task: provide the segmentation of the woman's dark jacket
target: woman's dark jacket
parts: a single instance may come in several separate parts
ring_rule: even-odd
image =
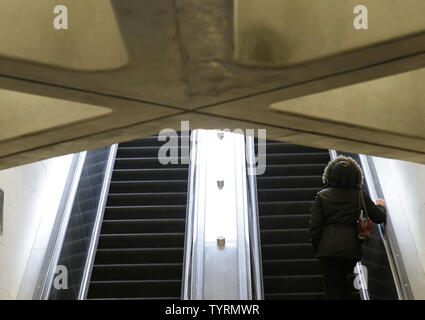
[[[353,159],[346,157],[339,157],[330,163],[325,171],[323,179],[325,184],[329,186],[317,194],[315,199],[311,208],[311,216],[309,224],[309,228],[312,244],[316,257],[320,258],[329,257],[342,257],[360,260],[362,255],[361,248],[361,242],[357,237],[357,221],[360,212],[359,205],[359,188],[363,181],[361,170]],[[364,192],[363,195],[367,212],[371,220],[376,223],[382,223],[386,221],[386,211],[384,206],[376,205]]]

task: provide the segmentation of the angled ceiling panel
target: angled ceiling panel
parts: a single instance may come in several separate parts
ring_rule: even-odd
[[[0,56],[58,67],[83,71],[108,70],[122,67],[128,63],[128,55],[118,25],[113,8],[109,0],[93,1],[72,1],[46,0],[41,1],[27,0],[2,0],[0,14]],[[54,8],[58,5],[66,5],[68,10],[69,30],[55,30],[53,23],[55,17]]]
[[[360,2],[356,0],[322,0],[318,1],[304,0],[234,0],[235,6],[235,58],[239,63],[248,65],[276,67],[289,66],[338,55],[347,52],[377,45],[425,32],[425,2],[421,0],[365,0]],[[354,8],[360,4],[366,6],[368,13],[368,29],[358,31],[353,26],[353,21],[358,14],[354,14]]]

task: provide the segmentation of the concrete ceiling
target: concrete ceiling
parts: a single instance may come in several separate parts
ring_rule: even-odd
[[[72,32],[59,32],[53,27],[52,10],[58,5],[64,4],[64,1],[52,0],[35,1],[31,0],[2,0],[0,15],[0,43],[6,44],[0,47],[0,55],[14,59],[19,59],[34,63],[45,64],[56,67],[81,71],[95,71],[115,69],[125,66],[128,62],[128,56],[114,12],[112,5],[109,0],[81,2],[77,1],[66,3],[68,12],[72,13],[71,19],[67,21],[67,26]],[[73,17],[78,17],[77,21]]]
[[[293,120],[294,109],[314,111],[311,107],[326,101],[335,106],[344,106],[343,100],[352,93],[343,91],[352,85],[425,67],[425,26],[423,1],[409,0],[409,5],[399,7],[396,0],[362,1],[370,7],[370,30],[356,31],[352,27],[354,1],[323,0],[323,10],[300,10],[308,2],[297,0],[237,1],[237,7],[230,0],[111,0],[114,15],[104,14],[110,18],[98,19],[101,12],[94,8],[87,8],[88,14],[78,14],[80,7],[69,8],[70,30],[53,30],[53,6],[64,1],[49,0],[51,9],[31,7],[27,18],[30,26],[33,20],[37,35],[52,34],[39,42],[29,42],[28,57],[13,55],[13,41],[6,35],[13,29],[17,37],[21,29],[20,22],[11,20],[6,28],[0,28],[0,39],[5,39],[0,50],[0,95],[1,125],[5,119],[15,119],[11,127],[25,127],[28,119],[14,116],[14,101],[9,98],[23,94],[65,101],[76,114],[81,112],[72,104],[105,107],[109,112],[96,117],[86,116],[77,121],[58,122],[56,126],[35,127],[30,130],[0,131],[0,169],[154,134],[165,128],[180,129],[180,120],[191,120],[191,128],[268,128],[268,138],[326,148],[334,148],[344,151],[379,155],[425,163],[425,152],[422,137],[414,132],[401,132],[393,128],[392,135],[412,135],[418,138],[419,147],[395,144],[391,139],[372,139],[366,135],[341,134],[338,130],[319,130],[320,126],[329,126],[329,122],[319,117],[319,125]],[[276,39],[274,50],[286,53],[293,47],[292,55],[279,55],[277,60],[267,59],[267,55],[250,54],[250,44],[258,42],[258,33],[246,32],[253,20],[268,21],[269,34],[263,34],[262,39]],[[56,60],[48,58],[42,61],[36,57],[68,46],[74,49],[61,66]],[[71,47],[67,39],[84,39],[84,25],[96,35],[98,30],[113,30],[117,22],[121,34],[106,31],[101,38],[85,37],[93,42],[73,42]],[[333,98],[296,99],[309,95],[323,93],[332,89],[342,90]],[[93,56],[79,66],[74,52],[89,52]],[[401,30],[392,26],[385,32],[394,15],[403,20]],[[111,61],[110,67],[96,67],[97,57]],[[406,90],[416,90],[411,99],[422,101],[419,85]],[[44,106],[35,97],[32,104],[28,102],[29,111],[36,104],[40,111]],[[379,3],[386,9],[372,20],[372,14],[381,8],[375,4]],[[13,0],[7,0],[5,5],[13,15]],[[333,119],[341,122],[342,127],[349,130],[347,119]],[[422,105],[417,104],[410,110],[422,114]],[[374,106],[367,94],[362,102]],[[47,20],[49,24],[37,24],[38,19]],[[346,27],[336,28],[343,18]],[[96,50],[96,43],[102,43],[101,51]],[[286,47],[280,46],[285,39],[289,40]],[[315,24],[311,24],[311,17],[317,17]],[[99,71],[88,71],[90,66]],[[312,27],[317,31],[311,36]]]

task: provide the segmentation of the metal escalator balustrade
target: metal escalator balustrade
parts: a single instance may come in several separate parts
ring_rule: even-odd
[[[153,136],[119,145],[94,263],[87,298],[92,299],[180,299],[185,225],[188,166],[179,159],[178,164],[163,165],[159,162],[158,153],[164,142],[158,141],[158,137]]]
[[[267,161],[267,168],[263,176],[257,176],[258,201],[259,205],[261,236],[264,287],[265,299],[288,299],[292,300],[305,299],[323,299],[324,297],[321,272],[319,262],[314,256],[309,237],[308,226],[311,205],[316,193],[322,189],[321,176],[330,159],[328,150],[315,149],[282,142],[263,141],[259,140],[256,144],[266,143]]]
[[[241,300],[262,299],[261,266],[259,262],[261,254],[258,236],[258,218],[255,172],[255,163],[253,155],[254,147],[253,139],[242,135],[218,130],[193,130],[191,141],[191,154],[185,251],[182,298],[186,300],[220,299],[229,300]]]
[[[387,299],[412,300],[414,298],[403,261],[401,257],[400,250],[391,220],[391,213],[387,211],[387,220],[386,224],[376,225],[374,232],[380,244],[379,247],[381,255],[386,257],[383,263],[380,261],[373,266],[373,261],[366,261],[376,269],[373,272],[378,275],[378,284],[372,288],[372,292],[376,297],[380,297]],[[362,155],[358,155],[364,174],[368,192],[372,200],[376,201],[377,198],[385,198],[378,178],[373,159],[371,156]],[[382,295],[382,289],[386,289],[384,295]],[[384,286],[381,285],[384,281]]]
[[[97,234],[99,217],[103,214],[104,205],[116,152],[116,145],[108,147],[86,151],[74,155],[68,177],[52,229],[34,292],[32,292],[33,299],[66,300],[82,299],[86,291],[87,274],[92,256],[93,240],[97,238]],[[36,258],[27,265],[27,270],[38,269]],[[25,294],[30,294],[29,289]]]
[[[361,263],[356,268],[360,274],[360,267],[365,270],[364,277],[359,285],[361,288],[361,296],[363,300],[408,300],[413,298],[403,261],[400,256],[397,242],[392,228],[390,212],[387,212],[387,224],[372,224],[371,233],[371,239],[367,242],[363,244],[363,255]],[[370,156],[346,153],[342,153],[355,159],[361,165],[365,179],[363,189],[375,202],[377,198],[384,198],[374,166],[373,160]],[[330,150],[331,158],[334,159],[341,153],[334,150]]]

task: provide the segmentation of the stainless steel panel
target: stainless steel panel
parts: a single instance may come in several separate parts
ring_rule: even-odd
[[[195,130],[192,134],[192,143],[188,197],[187,226],[185,268],[184,274],[183,299],[252,299],[251,270],[247,177],[244,135],[214,130]],[[218,243],[220,236],[225,239],[224,244]]]

